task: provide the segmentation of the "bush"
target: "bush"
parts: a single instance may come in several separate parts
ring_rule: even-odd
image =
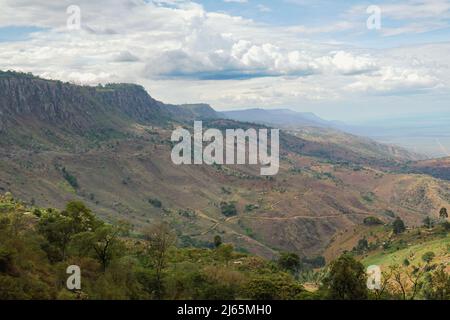
[[[259,209],[259,206],[257,205],[251,204],[249,204],[245,206],[245,210],[246,212],[250,212],[254,210]]]
[[[429,263],[435,258],[435,253],[430,251],[431,252],[425,252],[427,253],[423,254],[422,259],[424,262]]]
[[[376,217],[370,216],[371,217],[366,217],[363,222],[366,225],[370,226],[379,225],[383,225],[384,223],[380,219]]]
[[[316,256],[318,257],[308,258],[303,258],[302,261],[305,264],[309,265],[313,268],[321,268],[325,266],[326,264],[326,262],[325,257],[321,256]]]
[[[76,177],[71,174],[67,171],[65,167],[63,167],[62,170],[63,177],[74,189],[78,189],[79,187],[78,181],[77,181]]]
[[[162,208],[162,203],[159,199],[153,198],[154,199],[149,199],[148,202],[156,208]]]
[[[367,240],[367,239],[364,238],[359,240],[357,245],[354,249],[354,251],[361,253],[368,250],[369,248],[369,244]]]
[[[284,270],[294,273],[298,272],[301,266],[301,264],[300,259],[298,255],[294,253],[282,253],[279,258],[278,261],[278,265]]]
[[[305,293],[304,288],[290,276],[275,275],[256,276],[247,283],[244,289],[244,295],[248,298],[254,300],[292,300]]]
[[[217,234],[214,238],[214,246],[217,248],[221,246],[222,244],[222,238],[218,235]]]
[[[427,216],[427,217],[423,219],[423,226],[429,229],[433,228],[434,224],[434,223],[433,219]]]
[[[179,215],[184,217],[187,218],[195,218],[197,216],[196,212],[191,209],[187,209],[183,210],[180,209],[178,212]]]
[[[226,202],[222,202],[220,205],[221,213],[227,217],[236,216],[238,212],[237,213],[237,209],[234,203],[230,202],[228,203]]]
[[[404,232],[405,232],[406,228],[404,222],[398,216],[394,222],[393,221],[393,226],[392,224],[394,234],[400,234]]]
[[[345,254],[332,263],[330,269],[329,273],[324,282],[326,288],[330,299],[339,300],[364,300],[368,298],[368,292],[366,283],[367,279],[365,267],[348,254]]]

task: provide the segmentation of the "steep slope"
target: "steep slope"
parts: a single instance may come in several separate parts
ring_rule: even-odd
[[[233,120],[247,122],[253,122],[271,125],[284,126],[282,127],[291,126],[297,127],[300,126],[328,127],[332,127],[333,123],[322,119],[311,113],[305,113],[297,112],[287,109],[266,110],[264,109],[245,109],[247,110],[229,111],[221,112],[225,117]]]
[[[415,172],[427,174],[437,178],[446,180],[450,180],[450,157],[444,158],[428,160],[416,162],[410,165],[411,171]]]
[[[378,143],[373,140],[353,135],[343,132],[328,128],[316,128],[307,127],[303,128],[297,128],[287,131],[297,136],[310,141],[315,141],[321,143],[326,143],[348,152],[358,154],[364,158],[371,159],[369,158],[394,161],[406,161],[424,159],[424,156],[410,152],[405,149],[396,146]]]
[[[404,233],[396,235],[392,233],[392,226],[388,225],[368,226],[359,226],[354,228],[353,232],[341,232],[337,233],[325,250],[324,254],[327,261],[332,261],[341,255],[344,251],[351,252],[366,266],[376,265],[381,267],[386,272],[390,266],[398,265],[403,266],[406,259],[409,264],[417,266],[426,264],[422,258],[425,253],[430,252],[435,254],[431,264],[441,264],[446,267],[447,272],[450,272],[450,252],[448,249],[450,245],[450,236],[447,222],[447,224],[437,224],[432,228],[422,227],[409,227]],[[367,240],[367,247],[358,247],[358,243],[363,239]]]
[[[78,199],[87,203],[106,220],[127,219],[139,230],[152,222],[161,219],[168,221],[177,229],[185,243],[201,246],[218,234],[238,248],[272,258],[280,250],[294,251],[302,255],[318,255],[337,232],[351,229],[360,224],[366,216],[375,215],[388,222],[393,218],[384,214],[389,209],[412,224],[418,224],[428,213],[449,202],[449,184],[426,176],[386,172],[380,169],[385,165],[400,164],[394,159],[365,156],[360,152],[322,141],[307,140],[285,132],[281,136],[281,167],[278,175],[269,179],[259,176],[259,166],[175,166],[170,159],[172,143],[170,139],[173,128],[180,125],[191,127],[193,119],[205,119],[205,127],[224,128],[246,128],[252,125],[229,120],[214,119],[215,113],[208,105],[173,106],[164,104],[153,99],[139,86],[120,84],[95,87],[83,87],[35,78],[27,75],[8,73],[0,76],[1,120],[3,124],[0,139],[0,191],[9,191],[30,203],[61,208],[68,200]],[[236,215],[228,216],[222,210],[223,203],[236,205]]]
[[[242,121],[254,123],[260,123],[273,126],[283,129],[304,140],[318,143],[322,145],[322,150],[331,150],[344,151],[348,154],[351,161],[356,162],[358,158],[367,160],[371,160],[373,164],[377,162],[390,161],[420,160],[425,158],[425,156],[413,153],[399,147],[378,143],[373,140],[352,135],[336,129],[335,123],[331,121],[326,121],[318,117],[312,113],[301,113],[286,109],[267,110],[259,109],[251,109],[247,110],[222,112],[226,117],[237,121]]]

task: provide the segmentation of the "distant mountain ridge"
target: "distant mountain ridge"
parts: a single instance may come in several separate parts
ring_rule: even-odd
[[[256,108],[252,109],[249,109],[233,111],[226,111],[221,113],[226,117],[238,121],[262,123],[264,124],[288,126],[305,126],[328,127],[333,127],[333,122],[324,120],[312,113],[308,112],[298,112],[288,109],[263,109]]]
[[[165,104],[152,98],[142,86],[131,84],[111,84],[95,86],[80,86],[59,81],[42,79],[32,75],[14,72],[0,72],[0,92],[5,93],[0,96],[0,132],[7,134],[15,141],[18,136],[34,136],[38,137],[43,134],[42,130],[48,126],[53,130],[83,134],[100,131],[119,131],[133,123],[162,125],[171,121],[186,122],[196,119],[211,119],[220,117],[208,104],[180,106]]]
[[[392,218],[382,213],[390,209],[412,224],[420,223],[424,215],[441,207],[450,189],[447,182],[420,175],[399,172],[414,156],[401,150],[337,132],[325,127],[294,125],[280,131],[280,173],[270,179],[262,178],[256,166],[176,166],[170,159],[172,147],[171,134],[178,125],[192,130],[193,120],[204,120],[204,127],[224,130],[232,128],[267,128],[271,126],[226,119],[207,104],[179,105],[166,104],[151,97],[142,86],[130,84],[111,84],[92,87],[42,79],[31,75],[12,72],[0,72],[0,192],[11,192],[29,203],[47,207],[60,207],[70,200],[79,200],[87,203],[106,220],[125,219],[140,229],[159,218],[168,221],[180,232],[182,244],[205,246],[218,234],[227,242],[256,254],[272,257],[279,251],[294,251],[304,255],[317,255],[338,230],[350,230],[367,216],[374,215],[387,220]],[[236,205],[235,217],[226,217],[220,208],[223,203]],[[311,115],[303,115],[309,122],[318,120]]]
[[[274,110],[252,109],[226,113],[217,112],[209,104],[190,104],[178,105],[166,104],[151,97],[142,86],[133,84],[110,84],[94,86],[81,86],[59,81],[42,79],[32,75],[13,72],[0,72],[0,92],[8,93],[0,96],[0,129],[5,135],[0,143],[38,145],[59,145],[81,145],[83,136],[91,136],[102,139],[123,135],[132,124],[163,126],[173,123],[192,125],[193,120],[206,120],[231,119],[238,122],[246,122],[263,124],[269,126],[278,126],[286,131],[306,127],[316,127],[314,134],[327,130],[332,124],[311,113],[299,113],[288,109]],[[282,139],[291,149],[311,155],[321,155],[336,160],[348,160],[360,162],[375,161],[419,160],[415,156],[398,149],[374,146],[375,152],[362,152],[367,158],[361,156],[358,149],[348,150],[342,145],[332,145],[328,141],[310,140],[311,136],[298,136],[298,140]]]
[[[337,146],[340,150],[345,150],[350,154],[355,152],[363,154],[367,157],[381,157],[399,160],[403,159],[412,160],[420,160],[426,157],[409,151],[405,149],[391,145],[378,143],[373,140],[350,134],[339,128],[345,127],[345,125],[337,121],[329,121],[322,119],[313,113],[307,112],[298,112],[288,109],[263,109],[256,108],[244,110],[230,111],[221,112],[224,117],[238,121],[257,123],[273,126],[283,129],[303,139],[328,144],[330,149]]]

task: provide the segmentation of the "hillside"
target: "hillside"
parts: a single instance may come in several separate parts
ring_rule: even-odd
[[[69,202],[61,211],[51,208],[28,207],[8,193],[0,196],[0,300],[181,300],[288,299],[306,299],[310,295],[290,273],[275,262],[235,251],[232,246],[216,239],[209,242],[208,247],[199,249],[180,245],[179,240],[171,227],[163,223],[153,224],[142,233],[137,233],[124,223],[107,224],[99,220],[95,213],[81,202]],[[67,288],[67,265],[77,265],[82,271],[82,281],[79,288]],[[164,239],[164,245],[159,244]]]
[[[446,180],[450,180],[450,158],[441,158],[439,159],[435,159],[416,162],[410,165],[411,170],[414,172],[418,172],[430,175],[437,178]]]
[[[343,151],[349,155],[353,155],[352,162],[357,162],[358,158],[367,160],[371,159],[379,164],[382,162],[391,161],[420,160],[425,158],[425,156],[411,152],[397,146],[378,143],[370,139],[346,133],[338,129],[334,122],[324,120],[311,113],[305,113],[297,112],[287,109],[263,110],[265,109],[251,109],[247,110],[221,112],[227,117],[234,120],[255,123],[260,123],[284,129],[288,132],[300,138],[310,142],[316,142],[322,144],[322,149]]]
[[[392,145],[378,143],[373,140],[366,138],[349,134],[344,132],[329,128],[298,127],[287,130],[295,136],[311,141],[314,141],[323,144],[327,144],[331,148],[342,150],[349,154],[356,154],[365,159],[372,159],[375,161],[379,160],[380,163],[389,161],[394,162],[400,162],[424,159],[425,156],[411,152],[405,149]]]
[[[333,123],[322,119],[311,113],[301,112],[297,112],[287,109],[266,110],[264,109],[246,109],[248,110],[229,111],[221,112],[225,117],[233,120],[247,122],[253,122],[286,127],[287,126],[292,126],[296,127],[301,126],[309,126],[329,128],[333,127]]]
[[[26,205],[9,193],[0,196],[0,300],[205,300],[261,300],[384,299],[388,300],[415,299],[448,300],[450,284],[449,271],[449,223],[443,223],[431,229],[420,228],[407,230],[404,234],[393,236],[390,225],[358,228],[360,235],[364,234],[365,246],[360,243],[347,253],[328,260],[328,266],[320,257],[316,259],[304,259],[293,253],[284,253],[274,261],[236,251],[218,235],[209,240],[204,248],[196,248],[183,242],[183,236],[167,223],[157,222],[140,231],[124,222],[115,221],[111,224],[101,221],[93,210],[78,201],[69,202],[60,210]],[[371,292],[366,286],[365,266],[378,264],[383,270],[383,289]],[[363,290],[356,293],[351,289],[347,289],[352,298],[336,295],[336,289],[341,285],[332,280],[343,277],[348,281],[356,281]],[[68,281],[68,266],[78,266],[82,272],[82,283]],[[348,236],[342,234],[334,239],[336,244]],[[416,289],[412,281],[420,284]],[[358,270],[356,276],[352,270]]]
[[[406,174],[396,170],[410,155],[388,151],[390,147],[378,146],[366,141],[362,144],[352,144],[356,140],[330,141],[325,136],[283,131],[281,135],[281,167],[278,175],[269,179],[259,176],[259,168],[247,166],[175,166],[170,159],[171,145],[170,136],[175,126],[191,127],[193,119],[205,119],[205,127],[220,128],[245,128],[256,125],[223,119],[215,119],[217,113],[207,105],[167,105],[154,99],[140,86],[122,84],[88,87],[41,79],[28,75],[7,72],[0,75],[0,120],[1,125],[0,150],[0,192],[10,191],[31,205],[62,208],[70,200],[83,200],[108,222],[122,217],[132,223],[138,231],[158,220],[168,221],[181,235],[183,243],[203,247],[215,234],[235,245],[237,249],[268,257],[277,256],[280,251],[292,251],[304,256],[319,256],[333,236],[340,231],[349,230],[361,224],[365,217],[375,215],[387,223],[394,218],[385,212],[393,212],[412,225],[420,224],[423,218],[449,202],[450,184],[421,174]],[[236,208],[231,216],[225,211],[226,207]]]
[[[442,262],[450,267],[450,253],[448,249],[450,238],[448,234],[448,223],[443,225],[441,220],[435,219],[432,228],[426,227],[421,224],[414,226],[407,226],[405,232],[397,235],[393,233],[392,225],[388,224],[372,225],[364,224],[349,230],[338,232],[332,239],[325,250],[324,254],[328,261],[332,261],[346,251],[355,253],[366,266],[373,265],[377,265],[387,267],[396,264],[403,264],[405,257],[413,264],[419,264],[423,254],[429,251],[433,251],[436,255],[436,262]],[[357,250],[358,244],[362,239],[367,240],[368,247],[361,250]]]

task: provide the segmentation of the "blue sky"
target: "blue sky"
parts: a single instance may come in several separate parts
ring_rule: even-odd
[[[450,112],[450,0],[353,1],[307,0],[203,0],[199,1],[179,0],[60,0],[22,1],[0,0],[0,69],[12,69],[35,73],[40,76],[90,85],[109,82],[132,82],[144,85],[151,95],[163,101],[174,103],[206,102],[221,110],[249,108],[289,108],[300,111],[311,111],[325,118],[352,121],[410,114]],[[366,23],[371,14],[366,12],[370,4],[380,9],[381,29],[368,30]],[[70,5],[77,5],[80,10],[80,27],[73,29],[68,28],[67,23],[73,15],[67,11]]]
[[[373,4],[377,5],[381,8],[385,5],[399,4],[403,1],[366,1],[350,0],[346,1],[326,0],[309,1],[301,0],[284,0],[280,1],[266,0],[259,1],[245,0],[228,1],[204,0],[198,2],[203,4],[206,9],[213,11],[224,12],[245,17],[255,21],[276,26],[287,26],[300,24],[312,27],[319,27],[328,21],[330,23],[337,20],[346,21],[353,21],[365,26],[367,15],[356,16],[348,13],[350,8],[358,6],[368,7]],[[446,41],[450,40],[450,27],[446,27],[419,33],[403,33],[396,36],[385,37],[379,32],[366,32],[362,33],[353,31],[333,32],[317,37],[323,40],[333,40],[372,47],[395,47],[401,45]],[[382,24],[386,27],[393,28],[403,26],[408,19],[393,19],[388,16],[382,19]]]
[[[35,32],[41,31],[44,29],[31,26],[6,26],[0,28],[0,42],[5,42],[22,41],[27,40],[30,38],[31,34]]]

